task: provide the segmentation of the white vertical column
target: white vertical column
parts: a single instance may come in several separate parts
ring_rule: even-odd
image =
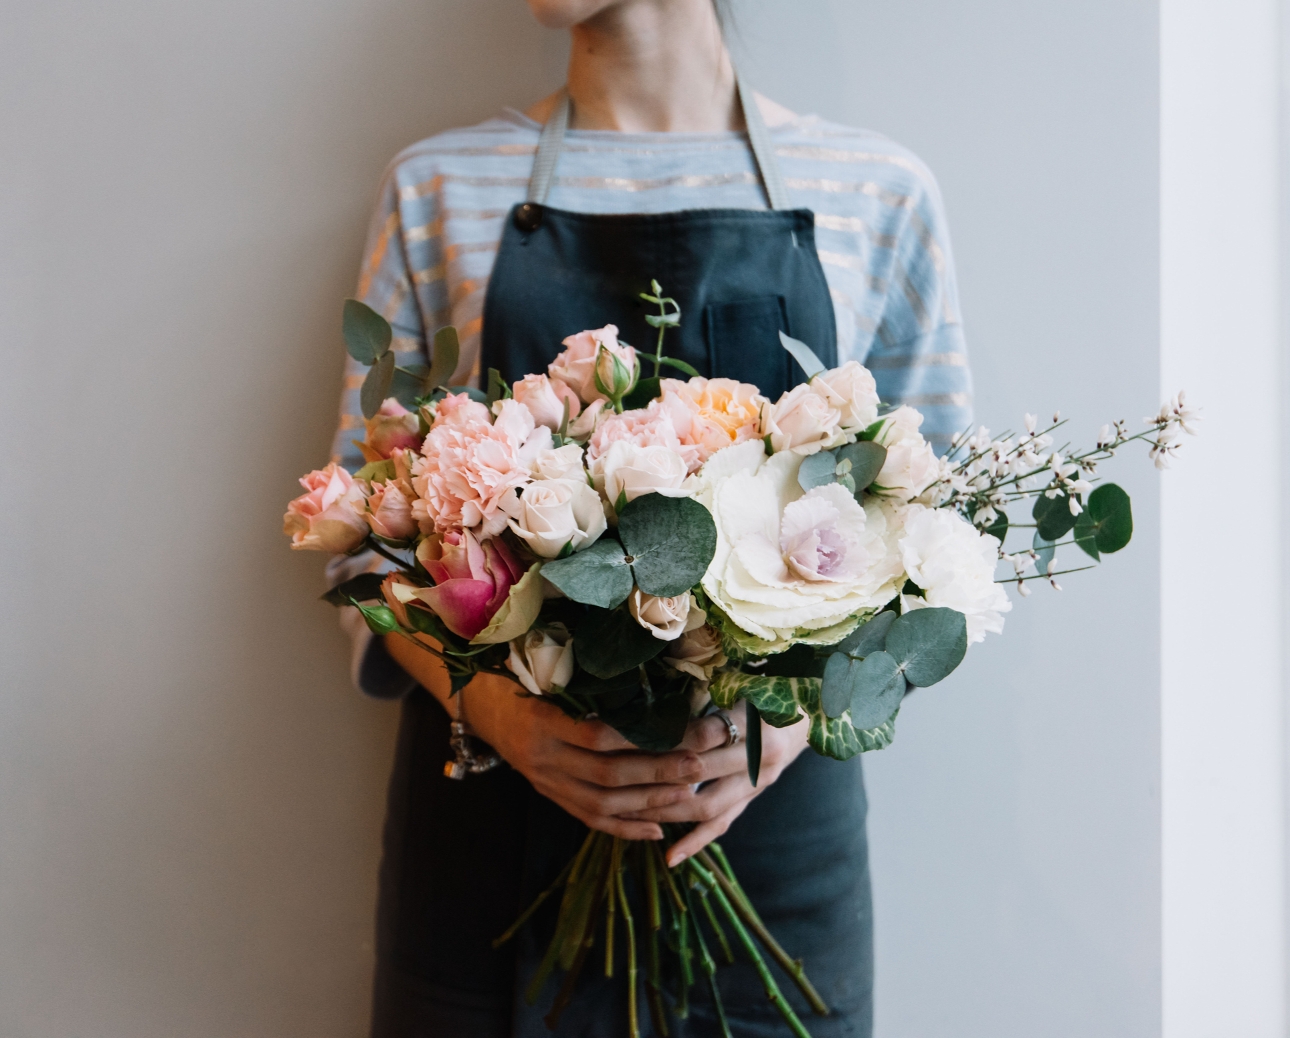
[[[1163,1017],[1165,1038],[1285,1038],[1284,720],[1282,703],[1281,352],[1279,309],[1279,14],[1277,0],[1163,0],[1161,10],[1162,393],[1185,387],[1206,416],[1201,437],[1184,443],[1184,455],[1164,479],[1162,546]]]

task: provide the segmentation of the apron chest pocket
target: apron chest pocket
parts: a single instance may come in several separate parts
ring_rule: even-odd
[[[763,296],[738,301],[709,303],[704,310],[704,324],[708,353],[708,369],[714,377],[724,377],[755,384],[772,401],[796,382],[804,379],[804,373],[797,369],[789,354],[781,348],[778,337],[781,330],[791,335],[787,320],[785,302],[782,296]]]

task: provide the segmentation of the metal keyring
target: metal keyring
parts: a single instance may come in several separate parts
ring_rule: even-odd
[[[717,717],[721,719],[725,725],[727,730],[727,739],[725,744],[725,748],[729,748],[738,744],[740,737],[740,729],[726,711],[719,709],[713,712]]]

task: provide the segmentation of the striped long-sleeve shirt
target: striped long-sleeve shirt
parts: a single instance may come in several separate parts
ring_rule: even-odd
[[[936,183],[927,168],[908,151],[874,132],[851,129],[813,117],[799,117],[770,131],[793,205],[815,211],[817,246],[833,301],[838,328],[839,360],[857,359],[873,370],[883,402],[916,406],[926,416],[922,432],[939,447],[970,421],[971,390],[948,235]],[[390,319],[404,363],[424,362],[427,338],[446,323],[458,326],[464,350],[455,381],[478,380],[480,331],[486,289],[507,213],[524,198],[541,125],[517,112],[509,111],[473,127],[442,133],[410,147],[395,158],[383,179],[360,277],[357,296]],[[589,213],[656,212],[706,208],[766,208],[766,200],[745,134],[735,132],[704,134],[570,130],[548,202],[556,208]],[[334,458],[354,468],[363,462],[350,440],[363,434],[357,391],[367,369],[351,360],[347,369]]]

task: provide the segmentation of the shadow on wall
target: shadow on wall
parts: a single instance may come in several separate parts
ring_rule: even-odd
[[[297,474],[327,461],[341,380],[340,300],[351,293],[380,172],[396,151],[425,135],[537,100],[562,81],[564,41],[537,28],[519,0],[394,0],[174,5],[161,0],[76,1],[20,13],[0,43],[6,190],[0,200],[6,321],[16,349],[0,430],[16,457],[97,455],[110,460],[78,474],[76,492],[95,520],[51,553],[11,553],[5,573],[33,598],[0,606],[0,824],[4,881],[0,886],[0,1033],[25,1036],[322,1038],[363,1033],[366,1022],[378,839],[397,707],[363,701],[347,684],[347,650],[322,591],[322,557],[290,553],[278,527]],[[34,544],[47,532],[32,509],[9,507],[0,521],[6,545]],[[49,428],[49,386],[77,401],[76,428]]]

